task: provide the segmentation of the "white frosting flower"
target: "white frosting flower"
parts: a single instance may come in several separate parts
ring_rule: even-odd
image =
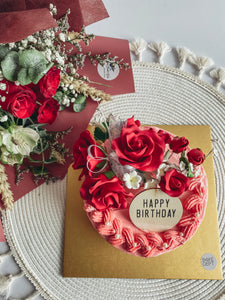
[[[14,128],[13,128],[11,133],[7,130],[1,131],[2,139],[2,143],[7,149],[11,154],[20,154],[25,156],[29,155],[37,144],[37,143],[39,139],[39,134],[34,130],[30,128],[23,128],[22,126],[18,126]]]
[[[157,170],[156,178],[158,181],[159,182],[161,181],[161,177],[165,175],[166,171],[168,171],[168,170],[170,167],[171,166],[164,163],[162,163]]]
[[[194,176],[197,177],[202,175],[200,168],[196,168],[195,173],[194,171]]]
[[[144,189],[156,188],[157,186],[157,181],[153,179],[151,180],[147,180],[144,185]]]
[[[180,169],[182,172],[185,171],[186,164],[182,161],[181,161],[179,165]]]
[[[131,173],[125,173],[123,177],[123,181],[124,181],[127,188],[130,189],[138,189],[140,186],[140,184],[142,180],[141,176],[138,175],[136,171],[132,171]]]

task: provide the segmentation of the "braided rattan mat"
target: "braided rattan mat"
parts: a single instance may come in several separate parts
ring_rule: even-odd
[[[64,201],[66,190],[66,179],[55,184],[43,185],[16,202],[13,212],[3,212],[3,223],[6,237],[15,258],[17,262],[27,276],[33,283],[44,298],[61,300],[80,299],[175,299],[217,299],[225,290],[225,281],[185,280],[163,280],[101,279],[69,278],[65,279],[61,277],[63,244]],[[107,115],[112,112],[127,118],[133,115],[143,123],[148,124],[207,124],[211,125],[213,138],[220,140],[216,145],[215,167],[219,222],[221,241],[223,270],[225,266],[225,233],[224,222],[225,200],[224,169],[225,155],[224,140],[225,124],[224,120],[225,112],[225,98],[212,87],[194,76],[170,67],[162,66],[158,64],[134,63],[134,74],[136,89],[136,94],[115,96],[113,101],[100,105],[103,112]]]

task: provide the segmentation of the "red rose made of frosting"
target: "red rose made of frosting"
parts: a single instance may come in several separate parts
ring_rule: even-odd
[[[56,69],[56,67],[53,67],[40,79],[39,84],[40,89],[41,93],[45,98],[49,98],[53,97],[56,93],[60,82],[60,70]]]
[[[174,137],[170,143],[170,148],[173,152],[178,153],[180,153],[186,150],[187,146],[189,145],[189,141],[184,137]]]
[[[171,135],[167,132],[163,130],[159,130],[158,133],[159,136],[163,138],[164,138],[164,140],[166,144],[170,144],[172,140],[172,139]]]
[[[96,143],[90,132],[88,130],[84,130],[80,135],[79,139],[74,143],[73,150],[73,157],[74,159],[73,168],[76,169],[82,168],[86,166],[87,161],[87,157],[88,153],[87,153],[89,145],[96,145]]]
[[[37,120],[38,122],[43,124],[44,123],[52,124],[55,120],[57,116],[57,114],[59,110],[60,105],[59,104],[55,99],[51,98],[47,99],[46,99],[40,107],[38,111],[38,115]]]
[[[122,129],[120,137],[113,140],[112,143],[112,148],[116,153],[119,159],[119,162],[123,165],[129,165],[139,170],[147,172],[152,172],[158,168],[162,162],[164,157],[165,143],[164,137],[160,137],[157,132],[152,129],[140,129],[140,121],[134,121],[133,117],[127,120],[127,125]]]
[[[80,138],[76,141],[73,147],[73,155],[74,161],[73,168],[76,169],[83,168],[81,173],[79,177],[79,181],[84,175],[90,175],[88,176],[96,175],[102,167],[101,165],[100,169],[95,167],[100,164],[103,160],[100,159],[105,157],[105,155],[102,151],[98,146],[98,145],[93,138],[91,134],[87,129],[86,131],[84,131],[80,134]],[[88,155],[88,149],[90,145],[93,145],[90,150],[90,152],[91,156]],[[107,167],[103,169],[106,171]],[[88,167],[87,169],[87,165],[88,163]]]
[[[0,90],[0,95],[2,96],[1,100],[4,99],[4,101],[0,101],[1,108],[9,112],[14,116],[18,118],[23,119],[30,117],[34,112],[36,108],[36,94],[28,87],[19,85],[19,86],[16,85],[6,80],[5,80],[0,83],[6,84],[6,90]]]
[[[163,176],[162,177],[159,185],[162,191],[166,193],[170,196],[173,197],[177,197],[181,195],[182,193],[186,191],[189,186],[190,182],[190,179],[181,173],[176,170],[177,169],[174,169],[167,171],[165,175]]]
[[[100,174],[97,178],[91,177],[86,177],[81,187],[80,191],[81,197],[85,200],[87,200],[90,205],[94,206],[97,210],[102,211],[109,207],[120,208],[127,208],[127,199],[134,196],[130,193],[126,193],[119,179],[115,175],[112,179],[108,179],[104,174]]]
[[[199,165],[203,163],[205,159],[205,156],[203,152],[198,148],[190,150],[187,154],[188,160],[188,161],[194,165]]]

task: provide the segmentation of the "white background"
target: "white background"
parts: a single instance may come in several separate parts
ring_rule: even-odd
[[[137,37],[143,37],[147,42],[156,41],[166,41],[171,47],[182,46],[187,47],[197,55],[211,57],[218,67],[225,67],[225,0],[138,0],[103,0],[110,16],[110,18],[101,21],[87,27],[87,32],[92,32],[97,35],[127,39],[131,41]],[[10,296],[17,299],[25,298],[33,289],[31,284],[23,278],[13,281],[10,292]],[[18,270],[12,258],[6,258],[0,266],[0,273],[5,275],[18,272]],[[6,252],[8,246],[4,243],[0,243],[0,253]],[[148,61],[151,56],[150,51],[144,54],[144,60]],[[39,296],[34,299],[41,299]]]

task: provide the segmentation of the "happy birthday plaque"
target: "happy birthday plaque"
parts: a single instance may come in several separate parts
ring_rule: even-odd
[[[130,218],[133,224],[140,229],[148,231],[162,232],[172,228],[178,223],[182,216],[183,212],[183,207],[181,202],[179,198],[175,197],[171,197],[165,193],[158,189],[150,189],[145,191],[138,194],[133,200],[130,205],[129,212]]]

